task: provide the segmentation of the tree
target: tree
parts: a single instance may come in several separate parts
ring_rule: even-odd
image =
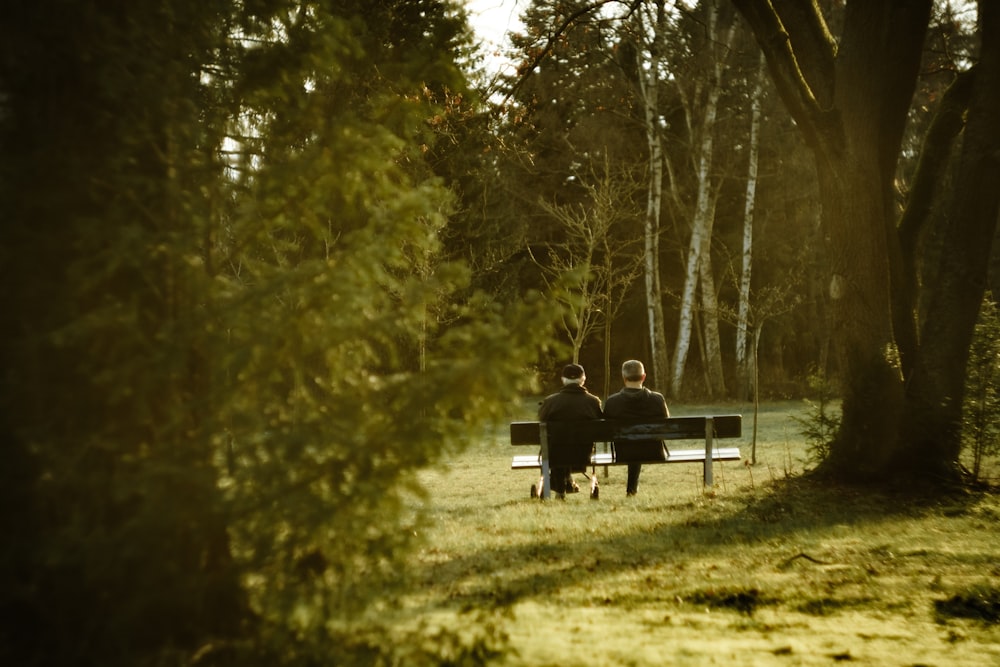
[[[961,447],[961,415],[965,385],[964,370],[986,284],[990,248],[997,227],[1000,196],[996,185],[1000,170],[996,157],[1000,152],[1000,52],[1000,8],[996,3],[979,2],[980,49],[977,62],[967,76],[971,78],[961,148],[954,149],[956,176],[954,190],[944,204],[948,213],[939,220],[940,228],[934,231],[943,241],[938,268],[939,280],[926,286],[927,313],[920,323],[920,334],[916,360],[908,377],[905,427],[902,434],[908,448],[897,453],[897,463],[938,479],[952,480],[957,475],[956,463]],[[964,85],[961,74],[955,81],[961,99]]]
[[[578,205],[561,205],[542,202],[541,206],[562,226],[561,240],[548,244],[544,259],[533,258],[545,277],[549,292],[562,303],[561,324],[572,350],[573,363],[579,363],[581,350],[587,338],[603,324],[605,329],[605,345],[609,343],[608,329],[621,307],[622,298],[641,269],[643,257],[636,250],[637,241],[618,231],[635,217],[633,202],[637,186],[628,173],[618,175],[605,163],[601,171],[591,169],[592,181],[584,184],[589,199]],[[606,351],[605,362],[607,381],[609,363]]]
[[[1000,413],[1000,384],[997,379],[1000,374],[1000,318],[991,296],[986,294],[975,329],[966,371],[967,391],[963,408],[963,444],[967,450],[971,450],[972,464],[971,475],[974,482],[980,479],[984,457],[998,453],[1000,442],[1000,425],[997,418]]]
[[[697,190],[696,202],[691,220],[691,233],[686,258],[685,278],[681,299],[678,331],[671,383],[672,395],[682,395],[685,366],[695,324],[696,294],[701,293],[701,312],[704,320],[705,360],[709,396],[725,393],[725,383],[722,365],[717,314],[716,288],[711,261],[711,248],[716,209],[717,187],[713,173],[714,143],[719,101],[723,84],[723,69],[733,38],[735,26],[731,19],[720,22],[719,2],[707,1],[706,41],[713,45],[711,63],[712,72],[704,86],[703,98],[697,106],[703,113],[695,120],[696,109],[693,100],[684,105],[688,124],[697,140],[695,167]]]
[[[818,5],[786,1],[733,0],[757,36],[778,91],[814,154],[831,266],[829,289],[833,312],[833,338],[843,385],[842,424],[825,469],[845,479],[878,479],[911,473],[954,480],[962,372],[985,278],[986,252],[997,220],[997,188],[984,185],[992,173],[986,155],[997,142],[995,76],[997,71],[995,6],[981,2],[982,47],[966,131],[965,153],[961,196],[956,197],[954,223],[941,258],[941,281],[929,287],[928,311],[918,338],[914,302],[906,297],[917,287],[907,280],[902,266],[915,258],[905,257],[896,226],[894,178],[932,6],[931,1],[847,2],[838,41],[833,38]]]
[[[524,13],[525,33],[513,38],[520,64],[500,108],[510,122],[500,129],[506,152],[482,181],[504,196],[476,206],[495,218],[500,242],[524,238],[522,247],[559,241],[558,231],[537,207],[537,198],[559,205],[585,201],[578,171],[606,150],[619,161],[639,153],[649,164],[644,235],[646,261],[643,281],[633,294],[646,302],[641,324],[633,307],[623,309],[622,329],[644,332],[644,340],[630,340],[628,355],[644,344],[653,358],[666,349],[667,296],[682,293],[683,276],[673,260],[679,254],[683,266],[696,257],[696,278],[689,282],[690,319],[683,350],[698,344],[702,369],[714,378],[685,390],[689,396],[700,387],[720,393],[725,389],[723,335],[714,316],[731,296],[719,287],[728,284],[712,266],[730,266],[724,250],[736,245],[736,207],[743,202],[737,186],[745,176],[747,126],[734,112],[750,93],[749,68],[737,57],[746,49],[729,47],[725,66],[705,54],[717,52],[740,34],[729,16],[719,21],[728,30],[708,30],[709,2],[693,8],[653,2],[591,2],[556,3],[538,0]],[[784,118],[767,113],[763,183],[758,224],[787,224],[771,243],[796,248],[804,234],[793,226],[803,217],[812,222],[811,179],[793,184],[775,174],[794,168],[792,157],[803,148],[787,139],[791,126]],[[793,336],[781,334],[788,357],[806,366],[807,347],[821,336],[820,320],[805,318]],[[507,260],[491,273],[527,284],[540,282],[536,269],[508,249]],[[796,261],[794,253],[762,248],[769,265],[760,274],[764,279]],[[690,255],[691,223],[698,211],[700,223],[699,253]],[[662,384],[669,384],[668,354],[663,354]],[[769,366],[777,377],[785,372],[780,363]],[[655,360],[650,360],[651,381],[655,383]],[[788,196],[805,199],[788,205]]]
[[[550,250],[575,244],[556,211],[567,212],[575,220],[595,212],[595,185],[605,181],[608,169],[625,174],[632,172],[642,150],[642,127],[632,121],[634,101],[629,83],[620,75],[623,61],[634,67],[634,60],[617,48],[613,20],[598,11],[609,2],[538,2],[532,3],[523,14],[524,32],[512,36],[519,74],[504,79],[508,92],[498,109],[495,169],[484,176],[495,196],[481,208],[486,216],[501,216],[494,228],[503,243],[516,244],[521,253],[511,251],[493,272],[525,287],[532,285],[547,290],[552,268],[561,271],[551,260]],[[610,238],[596,241],[618,248],[640,233],[641,220],[619,211]],[[599,327],[608,311],[607,303],[593,303],[592,327]],[[618,202],[631,212],[633,204],[631,199]],[[613,306],[616,313],[626,297],[622,294]],[[636,177],[627,174],[614,180],[631,181]],[[586,355],[591,351],[580,348],[577,352]],[[622,191],[621,183],[611,186]],[[579,337],[578,346],[588,337]]]
[[[649,9],[645,2],[635,14],[636,55],[639,60],[636,66],[648,150],[649,170],[649,183],[644,231],[644,279],[652,374],[651,384],[665,386],[669,375],[669,355],[667,350],[660,269],[660,241],[664,159],[660,126],[661,112],[659,102],[661,79],[661,61],[666,38],[667,18],[664,0],[656,0]]]
[[[761,99],[763,95],[763,82],[765,74],[763,57],[761,57],[759,73],[751,101],[751,122],[743,226],[742,260],[740,270],[736,346],[736,360],[739,379],[739,396],[745,398],[747,390],[751,385],[747,353],[750,312],[750,294],[753,271],[753,232],[754,210],[758,177],[759,142],[761,115]],[[753,370],[754,380],[752,384],[755,400],[757,396],[757,366],[754,360]],[[755,359],[759,344],[758,337],[755,331],[754,342]]]
[[[466,27],[445,2],[251,2],[172,0],[154,5],[38,2],[12,8],[0,30],[0,202],[3,216],[0,307],[9,319],[2,335],[1,430],[13,465],[0,467],[3,527],[12,528],[0,558],[0,610],[20,623],[2,630],[3,657],[17,664],[140,665],[177,664],[347,664],[391,650],[356,626],[374,623],[363,612],[392,589],[421,517],[412,510],[421,491],[411,472],[464,445],[468,432],[516,394],[549,321],[544,303],[529,298],[508,308],[470,290],[467,268],[440,258],[440,234],[455,199],[425,158],[439,137],[433,120],[449,109],[438,102],[466,87],[457,64]]]

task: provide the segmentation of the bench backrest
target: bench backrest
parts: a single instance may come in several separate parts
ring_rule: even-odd
[[[655,420],[599,420],[554,422],[545,422],[547,437],[550,443],[555,441],[570,442],[595,442],[659,440],[705,439],[707,416],[686,416]],[[511,445],[541,445],[541,422],[514,422],[510,424]],[[713,417],[713,438],[736,438],[741,436],[742,415],[720,415]]]

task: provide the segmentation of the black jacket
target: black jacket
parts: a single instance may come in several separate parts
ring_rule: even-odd
[[[669,416],[669,412],[663,395],[643,387],[638,389],[625,387],[615,394],[609,396],[605,404],[604,414],[607,419],[645,418],[660,418]]]
[[[579,385],[571,384],[565,386],[558,392],[547,397],[543,402],[539,410],[539,421],[583,421],[601,419],[603,415],[600,399]],[[553,471],[562,470],[584,471],[590,460],[592,444],[589,440],[583,441],[565,440],[554,438],[549,443],[549,451],[550,461]]]
[[[640,419],[645,418],[656,419],[669,417],[669,412],[663,395],[645,388],[625,388],[608,397],[605,403],[605,417],[609,419]],[[658,440],[640,441],[614,442],[615,456],[617,462],[637,463],[660,461],[666,460],[667,454],[662,441]]]
[[[579,385],[569,384],[558,392],[547,397],[543,402],[539,410],[538,417],[539,421],[565,421],[595,419],[599,419],[603,416],[600,399]]]

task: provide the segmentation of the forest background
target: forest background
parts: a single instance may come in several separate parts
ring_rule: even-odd
[[[513,73],[490,75],[461,5],[440,0],[305,2],[284,0],[173,0],[153,5],[42,2],[10,8],[0,32],[0,139],[2,147],[3,408],[3,655],[20,664],[314,664],[351,645],[363,610],[377,609],[411,545],[421,487],[410,473],[461,449],[480,423],[502,417],[509,402],[552,388],[558,367],[581,360],[597,394],[612,392],[621,359],[647,359],[651,386],[684,401],[805,394],[817,376],[844,400],[825,470],[833,479],[896,483],[916,477],[929,494],[958,483],[966,370],[981,304],[999,273],[992,247],[997,224],[1000,42],[997,5],[903,0],[876,2],[668,2],[661,0],[530,2],[509,47]]]

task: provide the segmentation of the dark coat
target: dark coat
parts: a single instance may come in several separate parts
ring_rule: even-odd
[[[577,421],[599,419],[603,416],[600,399],[578,384],[565,385],[559,392],[546,397],[539,410],[539,421]],[[571,468],[578,471],[583,470],[590,457],[593,443],[589,442],[550,442],[550,459],[553,469]]]
[[[538,421],[565,421],[595,419],[599,419],[603,416],[600,399],[591,393],[584,387],[571,383],[558,392],[547,397],[543,402],[539,410]]]
[[[644,387],[640,388],[625,387],[615,394],[609,396],[605,404],[604,414],[607,419],[657,419],[669,417],[669,412],[663,395]],[[661,440],[652,440],[648,441],[614,442],[616,460],[620,462],[649,462],[666,460],[666,451]]]

